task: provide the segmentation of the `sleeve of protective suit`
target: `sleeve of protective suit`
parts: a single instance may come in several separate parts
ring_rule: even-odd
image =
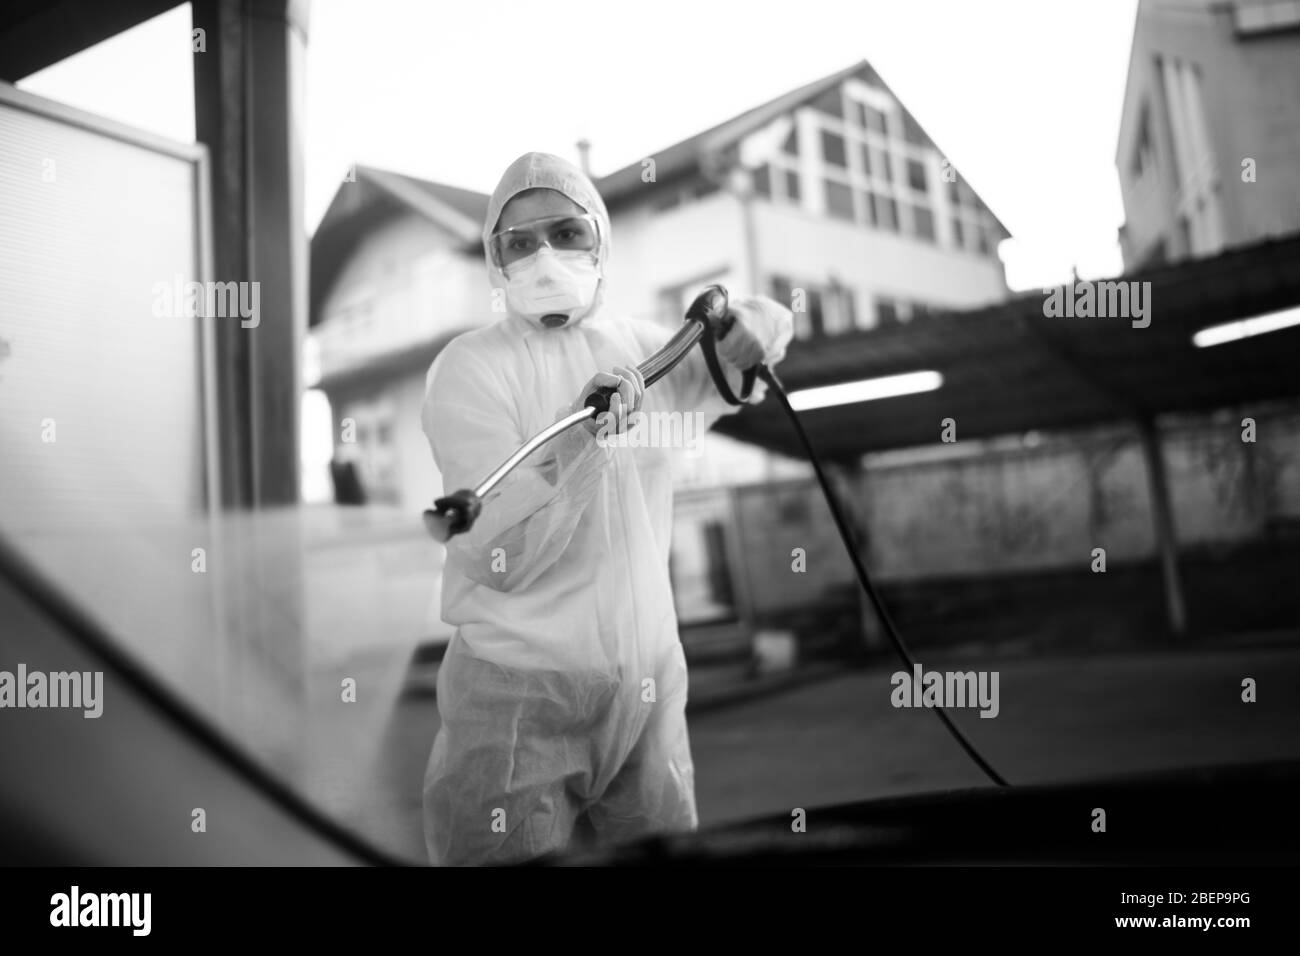
[[[702,349],[697,346],[666,376],[654,388],[665,388],[666,403],[672,410],[702,413],[705,417],[704,428],[710,428],[721,417],[738,411],[740,406],[729,405],[719,395],[705,361]],[[771,369],[784,358],[793,333],[793,316],[789,309],[769,297],[761,295],[739,295],[731,298],[730,303],[738,318],[763,346],[766,365]],[[720,363],[734,393],[739,395],[742,382],[741,372],[720,356]],[[654,341],[645,343],[649,347],[646,354],[658,348],[674,332],[655,325]],[[760,380],[755,382],[750,401],[755,404],[764,398],[767,386]]]
[[[479,518],[471,530],[449,539],[448,558],[455,557],[472,581],[504,592],[526,587],[555,562],[567,546],[586,507],[593,500],[612,448],[601,444],[585,429],[578,425],[557,436],[522,462],[485,497]],[[510,405],[512,398],[489,366],[465,349],[448,348],[430,370],[421,420],[446,492],[474,487],[531,436],[522,435]]]

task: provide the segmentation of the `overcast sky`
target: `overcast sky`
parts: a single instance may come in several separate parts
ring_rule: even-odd
[[[1087,279],[1121,272],[1116,232],[1123,218],[1113,157],[1137,0],[888,0],[614,3],[571,0],[555,5],[502,0],[451,3],[411,0],[313,0],[306,74],[306,223],[313,230],[352,161],[488,192],[511,159],[531,149],[576,157],[575,140],[588,137],[597,175],[636,161],[759,103],[866,58],[1015,237],[1000,248],[1013,290],[1066,283],[1073,265]],[[194,141],[188,4],[22,81],[23,88],[181,140]]]

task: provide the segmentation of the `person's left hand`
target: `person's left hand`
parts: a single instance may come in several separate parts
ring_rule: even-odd
[[[745,324],[743,308],[733,306],[728,313],[735,320],[727,333],[717,343],[717,354],[734,367],[745,370],[763,362],[766,356],[765,347]]]

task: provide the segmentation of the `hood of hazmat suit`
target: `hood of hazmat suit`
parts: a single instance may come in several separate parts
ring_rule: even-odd
[[[494,262],[490,242],[504,208],[511,198],[529,189],[550,189],[562,194],[595,218],[599,227],[600,241],[596,257],[596,271],[601,275],[591,304],[570,314],[567,325],[576,325],[586,317],[598,312],[603,302],[605,287],[604,273],[610,250],[610,222],[603,200],[587,176],[579,169],[561,158],[542,153],[527,153],[517,159],[507,170],[490,200],[482,234],[483,246],[491,285],[511,312],[505,292],[508,285],[506,270]]]
[[[693,449],[716,418],[733,410],[717,396],[699,348],[648,390],[623,444],[575,426],[531,455],[487,496],[472,531],[448,541],[443,584],[442,618],[456,629],[437,676],[440,723],[424,781],[425,837],[431,862],[442,864],[514,862],[566,847],[580,814],[601,840],[620,841],[652,833],[694,829],[697,821],[686,719],[687,670],[678,634],[668,563],[672,518],[672,465],[684,445]],[[547,328],[509,309],[499,322],[462,334],[445,347],[428,371],[422,423],[446,492],[473,487],[524,442],[569,409],[584,384],[598,372],[637,364],[666,343],[676,327],[602,313],[603,277],[593,305],[558,328]],[[488,244],[506,202],[525,189],[554,189],[595,217],[601,229],[598,263],[603,276],[610,249],[609,215],[592,182],[572,164],[555,156],[529,152],[510,165],[491,197],[482,235],[491,285],[500,290],[507,282]],[[735,297],[732,307],[764,346],[769,365],[781,360],[792,333],[790,312],[766,297]],[[735,388],[740,372],[727,368]]]

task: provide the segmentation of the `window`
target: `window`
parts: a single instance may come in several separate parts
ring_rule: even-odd
[[[898,211],[896,201],[891,197],[876,194],[875,198],[876,224],[880,229],[890,231],[898,231]]]
[[[805,290],[807,313],[808,335],[817,335],[822,333],[824,327],[823,298],[820,290],[815,287],[807,286]]]
[[[867,128],[868,123],[867,112],[867,107],[862,102],[854,101],[854,114],[857,124],[861,128]]]
[[[909,185],[914,189],[920,192],[927,192],[927,179],[924,165],[918,161],[911,159],[907,159],[907,174]]]
[[[892,182],[892,173],[890,157],[887,151],[879,149],[873,149],[874,155],[872,159],[873,168],[877,176],[887,182]]]
[[[987,229],[981,227],[976,229],[976,233],[978,246],[978,250],[981,255],[989,255],[991,251]]]
[[[878,227],[878,221],[874,194],[868,191],[863,193],[863,202],[868,224],[874,227]]]
[[[869,192],[864,195],[867,212],[867,219],[869,224],[876,228],[889,231],[899,231],[898,209],[896,200],[890,196]]]
[[[855,305],[852,291],[833,281],[826,289],[822,312],[822,329],[825,335],[833,335],[852,330],[856,324]]]
[[[851,221],[855,220],[852,191],[847,185],[829,179],[824,181],[827,212],[830,216]]]
[[[790,131],[783,144],[782,151],[789,156],[798,156],[798,145],[797,128]]]
[[[771,198],[772,193],[771,184],[771,166],[766,164],[757,168],[753,173],[753,185],[755,193],[765,198]]]
[[[876,299],[876,308],[877,318],[880,325],[899,324],[899,319],[897,305],[893,299],[887,297],[879,296]]]
[[[703,198],[719,191],[721,187],[718,183],[707,180],[697,184],[691,191],[690,195],[694,198]]]
[[[1138,131],[1130,165],[1130,174],[1133,179],[1141,178],[1153,164],[1153,152],[1148,103],[1144,101],[1140,109],[1138,125]]]
[[[866,176],[870,177],[872,169],[872,165],[870,157],[870,149],[866,144],[860,144],[859,151],[862,171]]]
[[[679,622],[683,624],[696,624],[735,620],[736,613],[727,546],[728,522],[714,519],[698,505],[693,509],[675,509],[669,570]],[[704,502],[704,507],[718,507]]]
[[[786,171],[786,194],[788,199],[792,202],[798,203],[801,199],[801,195],[800,178],[798,173],[793,171]]]
[[[793,324],[794,338],[804,340],[812,338],[814,334],[812,319],[807,309],[807,303],[805,300],[804,308],[793,311]]]
[[[790,308],[793,314],[795,338],[807,339],[824,334],[833,334],[851,329],[856,325],[857,315],[852,290],[840,285],[832,278],[828,285],[775,275],[769,278],[770,296]]]
[[[821,137],[822,157],[827,164],[843,168],[847,168],[846,148],[844,138],[827,130],[821,130]]]
[[[887,135],[887,124],[886,117],[884,113],[870,106],[863,104],[862,108],[863,112],[864,126],[868,129],[872,130],[882,135]]]
[[[843,105],[840,86],[834,86],[821,94],[810,104],[813,108],[832,116],[843,119]]]
[[[877,323],[877,317],[870,307],[858,312],[855,303],[853,307],[855,323],[855,327],[861,330],[869,330],[876,327]],[[850,301],[852,303],[856,302],[851,295]]]
[[[953,239],[954,246],[960,249],[964,247],[964,243],[963,226],[962,221],[958,218],[952,219]]]
[[[774,275],[770,277],[770,297],[788,308],[792,308],[792,284],[788,278]]]
[[[1258,2],[1242,3],[1233,4],[1234,25],[1237,33],[1243,35],[1282,30],[1300,25],[1300,7],[1282,0],[1258,0]]]
[[[959,184],[957,180],[953,179],[948,182],[948,191],[950,204],[955,208],[959,208],[961,204],[961,199],[960,195]]]
[[[928,208],[915,205],[912,209],[914,232],[917,237],[931,242],[935,242],[935,226],[933,214]]]

